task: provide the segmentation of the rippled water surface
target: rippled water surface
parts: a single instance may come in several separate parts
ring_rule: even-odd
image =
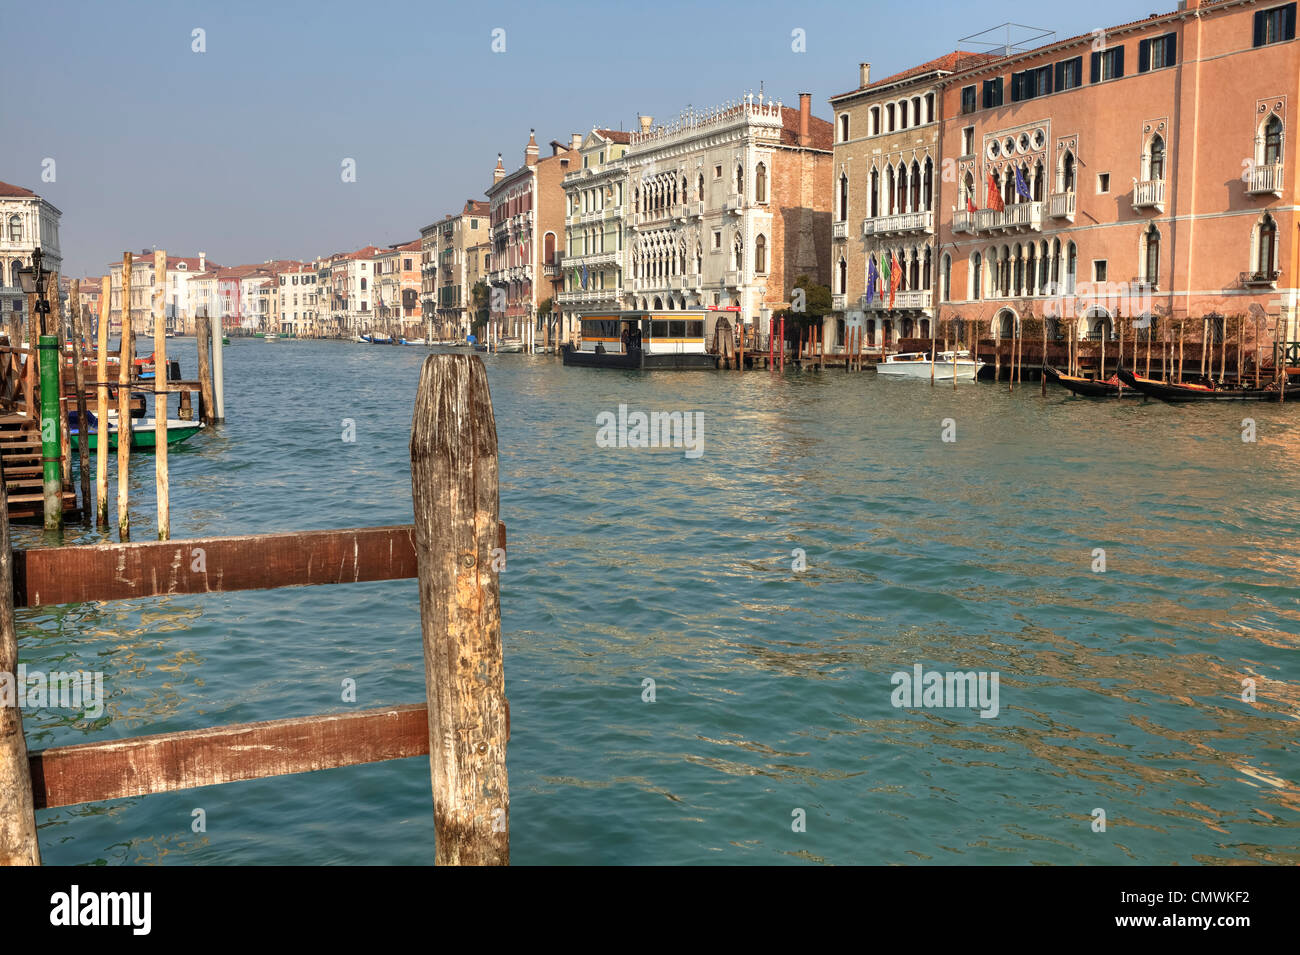
[[[501,507],[511,543],[501,602],[513,733],[508,756],[515,863],[1300,863],[1297,647],[1300,630],[1300,406],[1193,407],[1086,401],[1025,383],[1014,394],[988,383],[941,387],[840,373],[628,373],[564,368],[550,357],[487,356],[502,459]],[[56,607],[19,612],[21,658],[30,668],[103,670],[108,704],[100,720],[52,708],[24,714],[30,746],[45,746],[342,710],[341,681],[356,679],[360,708],[421,701],[424,690],[416,583],[409,581]],[[227,424],[171,453],[174,537],[404,523],[412,520],[407,439],[422,350],[332,343],[238,341],[226,349]],[[46,863],[430,863],[434,836],[426,758],[39,812]],[[702,412],[704,453],[596,447],[596,414],[628,409]],[[894,707],[892,673],[927,670],[998,673],[1000,711]],[[147,457],[132,465],[135,539],[152,537],[153,471]],[[168,343],[192,376],[193,341]],[[1244,416],[1256,419],[1258,441],[1242,442]],[[17,529],[17,544],[39,543],[40,530]],[[205,809],[207,832],[191,831],[193,809]],[[355,421],[356,443],[341,441],[346,418]],[[1105,810],[1106,832],[1093,832],[1095,809]],[[1242,702],[1244,679],[1254,680],[1256,700]]]

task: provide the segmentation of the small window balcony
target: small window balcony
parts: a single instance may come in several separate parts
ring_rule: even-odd
[[[1277,163],[1252,165],[1247,175],[1246,191],[1248,195],[1255,196],[1271,195],[1279,198],[1283,196],[1284,170],[1282,161]]]
[[[1134,180],[1132,208],[1136,211],[1152,210],[1159,213],[1163,213],[1165,208],[1165,179],[1155,179],[1142,181]]]

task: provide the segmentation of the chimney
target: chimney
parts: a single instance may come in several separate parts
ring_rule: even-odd
[[[499,152],[497,163],[493,173],[493,180],[494,184],[502,180],[505,176],[505,172],[502,160],[502,154]]]
[[[798,142],[801,147],[807,147],[811,145],[811,140],[809,129],[811,102],[811,93],[799,93],[799,125]]]
[[[870,63],[866,62],[862,62],[859,67],[860,71],[860,84],[859,88],[864,88],[868,86],[870,82]]]
[[[647,134],[651,131],[653,124],[653,117],[648,115],[639,115],[638,118],[640,126],[640,130],[642,134]]]
[[[574,151],[580,150],[582,142],[582,135],[578,133],[571,134],[570,149]]]
[[[206,252],[199,252],[199,271],[202,272],[206,271]]]
[[[526,147],[525,154],[525,165],[532,166],[536,166],[538,159],[538,146],[535,139],[535,130],[530,129],[530,138]]]

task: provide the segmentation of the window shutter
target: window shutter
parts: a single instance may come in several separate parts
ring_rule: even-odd
[[[1039,94],[1042,95],[1050,94],[1053,90],[1053,70],[1049,67],[1045,67],[1040,72],[1040,84]]]
[[[1176,62],[1176,57],[1177,37],[1175,33],[1169,33],[1164,37],[1165,47],[1165,64],[1171,66]]]
[[[1150,67],[1150,56],[1151,40],[1145,39],[1139,43],[1139,55],[1138,72],[1143,73],[1149,71]]]
[[[1062,61],[1055,64],[1054,74],[1055,80],[1055,86],[1058,90],[1062,86],[1065,61]]]
[[[1296,4],[1293,3],[1286,7],[1284,13],[1283,36],[1284,40],[1291,40],[1295,38],[1296,16]]]
[[[1101,56],[1100,52],[1095,51],[1091,53],[1091,77],[1090,82],[1095,83],[1099,81],[1100,77],[1100,60]]]
[[[1116,48],[1115,59],[1115,69],[1114,78],[1120,78],[1124,76],[1124,56],[1125,48],[1122,46]]]
[[[1012,102],[1018,102],[1022,97],[1022,93],[1024,77],[1024,72],[1020,73],[1013,73],[1011,77],[1011,89],[1010,93]]]
[[[1256,47],[1262,46],[1264,42],[1265,18],[1266,11],[1257,11],[1254,15],[1254,29],[1253,46]]]

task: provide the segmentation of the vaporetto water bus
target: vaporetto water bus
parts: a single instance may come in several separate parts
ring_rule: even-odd
[[[565,365],[623,369],[660,369],[683,370],[712,369],[717,367],[716,358],[705,350],[710,313],[705,310],[666,310],[662,311],[627,311],[584,314],[580,316],[580,338],[577,347],[566,344],[562,346],[562,360]]]

